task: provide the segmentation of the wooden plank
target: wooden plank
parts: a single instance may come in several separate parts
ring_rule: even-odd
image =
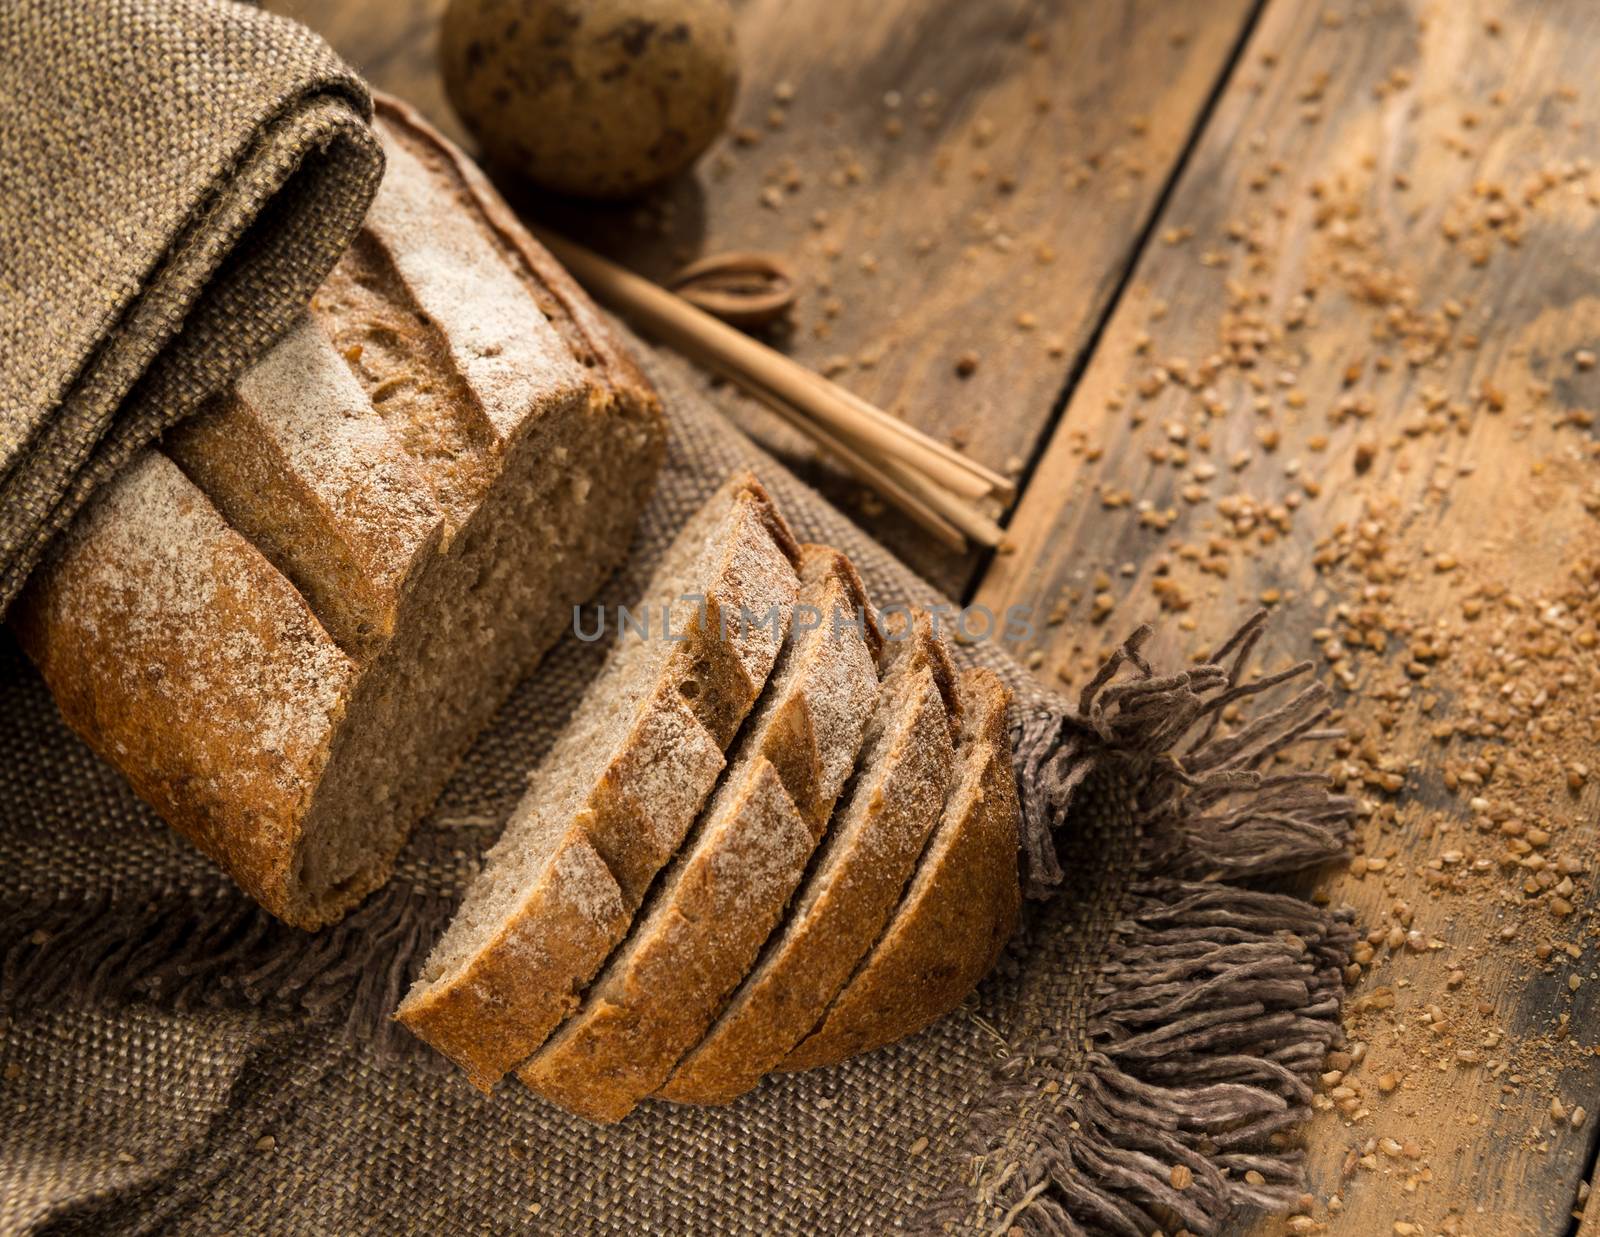
[[[1348,1029],[1366,1056],[1329,1081],[1307,1147],[1313,1201],[1294,1233],[1563,1233],[1593,1153],[1600,1095],[1600,1013],[1589,877],[1600,836],[1595,769],[1600,461],[1590,411],[1600,405],[1599,179],[1589,168],[1600,124],[1599,9],[1572,0],[1437,4],[1419,0],[1270,1],[1034,476],[1010,531],[1016,552],[996,560],[976,596],[986,606],[1033,605],[1040,637],[1026,648],[1042,675],[1080,682],[1100,649],[1143,618],[1163,621],[1162,649],[1180,658],[1212,645],[1260,600],[1276,606],[1265,666],[1311,656],[1346,689],[1349,739],[1329,755],[1336,778],[1364,799],[1356,863],[1321,880],[1324,895],[1354,905],[1378,941],[1352,990]]]
[[[748,0],[737,7],[744,83],[731,130],[691,175],[639,206],[573,208],[514,192],[516,203],[644,273],[660,279],[694,256],[736,249],[770,250],[790,259],[807,286],[791,332],[776,338],[792,355],[998,469],[1021,467],[1045,435],[1065,376],[1095,328],[1171,171],[1253,8],[1253,0],[1215,0],[1202,10],[1184,0],[1068,5],[1021,0],[842,0],[828,5]],[[406,96],[457,134],[433,66],[433,20],[442,0],[363,0],[313,7],[300,0],[268,0],[318,29],[375,84]],[[919,568],[956,593],[966,585],[977,559],[951,557],[890,515],[868,521]],[[722,402],[769,443],[791,454],[797,441],[748,403],[729,393]],[[860,487],[811,468],[804,450],[793,458],[860,514]],[[977,361],[969,376],[956,373],[964,354]]]

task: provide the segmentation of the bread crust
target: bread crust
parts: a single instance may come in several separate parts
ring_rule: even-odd
[[[1018,806],[1005,717],[1009,694],[995,674],[978,668],[962,675],[963,725],[958,777],[942,818],[889,925],[814,1030],[781,1062],[780,1069],[792,1071],[830,1064],[911,1035],[955,1007],[992,966],[1015,927],[1021,899],[1017,866]]]
[[[588,297],[555,258],[530,235],[475,163],[426,121],[418,111],[394,96],[373,90],[376,115],[394,125],[401,137],[411,142],[416,153],[450,175],[475,202],[486,224],[490,227],[551,322],[564,336],[579,362],[599,371],[601,397],[618,400],[661,415],[659,397],[632,355]]]
[[[306,315],[234,388],[164,437],[163,448],[207,494],[230,524],[248,538],[301,591],[328,631],[353,658],[366,662],[393,638],[404,594],[443,543],[445,516],[387,420],[367,398],[354,374],[313,319]]]
[[[294,865],[300,827],[357,677],[357,668],[324,631],[302,598],[256,549],[224,521],[209,501],[165,456],[151,450],[137,457],[89,505],[57,544],[52,567],[36,572],[14,614],[20,640],[48,683],[65,720],[96,752],[122,770],[135,791],[229,872],[252,897],[281,914],[294,912]],[[117,662],[107,664],[106,649],[116,650]]]
[[[446,358],[472,395],[465,411],[478,415],[500,449],[533,430],[547,411],[584,396],[594,381],[532,296],[524,276],[506,260],[495,231],[486,227],[489,198],[463,194],[416,155],[404,123],[381,120],[374,126],[385,151],[387,169],[362,232],[384,255],[427,320],[451,325],[440,340]]]
[[[891,663],[902,656],[906,658],[905,671],[928,669],[944,704],[949,724],[949,738],[952,746],[959,737],[962,714],[962,699],[959,685],[960,673],[951,654],[947,640],[937,629],[931,615],[925,610],[914,608],[908,610],[898,610],[886,617],[887,634],[882,656]]]
[[[799,546],[759,480],[745,473],[730,480],[711,501],[728,505],[716,535],[722,539],[711,576],[703,585],[705,599],[641,700],[630,727],[577,808],[570,827],[612,875],[623,914],[607,920],[601,933],[583,933],[540,969],[523,966],[521,941],[554,938],[557,928],[539,922],[547,904],[535,884],[489,944],[459,974],[407,996],[396,1017],[462,1066],[477,1086],[486,1089],[541,1045],[627,932],[633,914],[655,876],[672,857],[723,769],[725,747],[755,702],[777,657],[783,632],[737,633],[723,626],[723,615],[777,604],[785,630],[798,584]],[[560,765],[564,753],[560,742],[544,766]]]

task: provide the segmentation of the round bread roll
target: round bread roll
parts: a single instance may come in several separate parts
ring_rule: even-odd
[[[732,14],[727,0],[451,0],[441,33],[441,68],[451,102],[489,159],[556,191],[587,197],[612,198],[630,196],[687,168],[722,130],[733,101],[738,79]]]

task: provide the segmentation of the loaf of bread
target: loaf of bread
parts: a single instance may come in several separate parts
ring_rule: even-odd
[[[72,527],[13,612],[21,638],[69,722],[167,820],[225,867],[251,895],[286,922],[310,929],[335,921],[388,877],[396,853],[474,736],[622,556],[663,454],[665,426],[653,393],[575,286],[519,226],[466,160],[404,108],[384,100],[378,126],[389,166],[365,228],[293,332],[212,408],[128,468]],[[569,896],[583,883],[575,865]]]

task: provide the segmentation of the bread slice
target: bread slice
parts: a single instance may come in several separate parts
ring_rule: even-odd
[[[1014,928],[1021,901],[1017,866],[1018,808],[1005,716],[1009,692],[991,671],[970,670],[961,678],[962,726],[956,782],[937,827],[888,926],[816,1027],[780,1064],[783,1070],[800,1070],[833,1063],[915,1033],[957,1005],[991,967]]]
[[[945,804],[954,774],[955,673],[948,651],[923,613],[907,639],[887,645],[890,653],[877,708],[868,726],[857,767],[837,810],[831,830],[782,927],[767,944],[757,964],[704,1039],[681,1061],[659,1095],[683,1103],[725,1103],[750,1089],[814,1027],[886,923]]]
[[[543,1042],[623,936],[651,880],[677,849],[724,766],[724,751],[770,676],[794,605],[800,549],[759,483],[747,474],[731,480],[695,515],[669,548],[632,618],[649,626],[644,636],[625,632],[548,755],[466,899],[396,1015],[404,1024],[463,1067],[475,1085],[486,1089]]]
[[[222,509],[230,524],[243,533],[300,588],[332,637],[355,658],[367,661],[394,637],[402,604],[424,566],[436,556],[449,529],[443,514],[391,421],[370,401],[359,380],[316,321],[305,316],[282,341],[208,411],[168,433],[165,449]]]
[[[819,838],[825,831],[833,806],[847,779],[878,690],[876,661],[883,651],[883,636],[855,567],[846,556],[831,547],[809,544],[802,547],[801,583],[789,639],[751,725],[756,746],[774,766],[799,811]]]
[[[276,916],[308,929],[336,920],[388,877],[396,853],[475,735],[623,555],[665,449],[659,404],[563,275],[559,276],[483,185],[464,177],[445,143],[403,109],[386,107],[379,129],[389,167],[364,231],[315,298],[310,315],[212,410],[171,435],[165,447],[188,477],[150,463],[113,482],[107,508],[134,513],[140,527],[114,531],[107,517],[88,516],[12,613],[67,720],[177,828],[195,840]],[[291,639],[285,627],[270,648],[252,609],[287,589],[301,596],[312,625]],[[208,511],[236,534],[188,538],[184,521],[161,527],[176,502]],[[275,695],[269,681],[297,657],[318,689]],[[240,557],[234,539],[262,561],[237,581],[221,574]],[[352,669],[324,675],[330,643]],[[168,582],[182,576],[198,594],[181,596]]]
[[[876,697],[875,622],[839,622],[863,604],[859,581],[842,554],[808,546],[804,568],[805,585],[795,611],[808,617],[793,626],[780,663],[756,714],[745,728],[722,784],[679,855],[652,890],[625,943],[588,991],[579,1010],[517,1073],[524,1083],[591,1121],[617,1121],[663,1081],[683,1052],[697,1040],[753,961],[799,881],[851,767]],[[796,804],[797,789],[808,807]]]

